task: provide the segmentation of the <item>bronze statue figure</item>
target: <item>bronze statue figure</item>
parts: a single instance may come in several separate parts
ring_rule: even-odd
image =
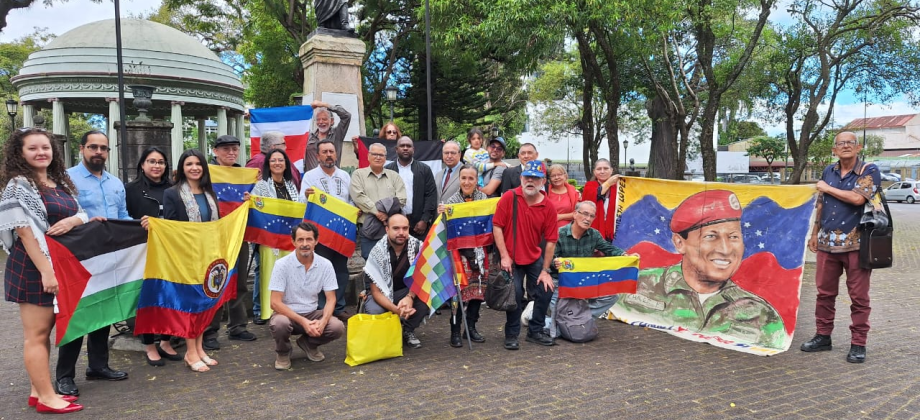
[[[349,25],[348,18],[347,1],[343,0],[314,0],[314,9],[318,25],[317,28],[322,28],[339,30],[354,31]]]

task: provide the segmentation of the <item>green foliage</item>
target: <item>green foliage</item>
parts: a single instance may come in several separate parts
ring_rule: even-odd
[[[749,155],[765,159],[769,165],[775,160],[783,158],[785,153],[785,146],[784,142],[781,138],[764,136],[760,136],[752,139],[751,144],[747,151]]]
[[[767,135],[766,131],[762,129],[758,123],[753,121],[733,121],[729,123],[728,130],[720,131],[719,138],[719,145],[726,145],[741,140]]]
[[[302,91],[302,65],[298,56],[300,45],[287,32],[274,15],[267,10],[262,2],[249,2],[247,8],[250,15],[249,25],[245,31],[246,35],[240,47],[240,51],[248,66],[243,76],[243,80],[246,86],[245,99],[256,108],[292,105],[291,94]],[[299,74],[301,82],[297,83]]]

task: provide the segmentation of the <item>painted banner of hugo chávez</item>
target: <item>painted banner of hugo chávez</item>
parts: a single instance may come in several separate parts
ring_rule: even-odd
[[[636,295],[623,295],[606,316],[629,324],[663,330],[683,338],[754,354],[767,355],[777,354],[789,348],[794,330],[799,303],[804,254],[815,200],[814,186],[759,186],[743,184],[703,183],[625,177],[619,182],[616,232],[613,245],[640,255],[640,269]]]

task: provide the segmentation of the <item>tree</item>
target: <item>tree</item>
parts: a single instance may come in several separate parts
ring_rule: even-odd
[[[748,155],[762,158],[766,161],[768,168],[768,172],[771,183],[773,183],[773,176],[772,163],[777,159],[785,159],[785,147],[783,139],[775,137],[760,136],[753,139],[750,146],[747,151]]]
[[[728,122],[727,130],[720,131],[719,138],[719,145],[726,145],[733,142],[767,135],[766,131],[762,129],[758,123],[753,121],[735,120]]]
[[[766,98],[769,105],[783,110],[786,126],[786,139],[794,164],[792,176],[793,182],[799,182],[808,162],[814,160],[810,148],[818,141],[827,141],[824,130],[832,117],[838,94],[846,88],[861,87],[864,100],[869,96],[882,102],[901,92],[915,93],[920,85],[920,51],[916,30],[920,9],[913,1],[881,0],[830,2],[815,0],[796,0],[789,7],[790,14],[797,20],[793,26],[782,31],[782,39],[774,55],[773,64],[764,69],[772,73],[773,86]],[[793,124],[802,121],[798,131]]]

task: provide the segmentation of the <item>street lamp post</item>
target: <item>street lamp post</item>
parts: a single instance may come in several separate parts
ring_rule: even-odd
[[[492,140],[496,139],[500,134],[500,129],[497,125],[493,125],[491,128],[491,136]]]
[[[386,93],[386,98],[389,103],[390,107],[390,121],[392,122],[394,119],[394,104],[397,98],[398,89],[394,86],[389,86],[385,89]]]
[[[628,140],[623,140],[624,156],[624,166],[628,161],[628,147],[629,143]]]
[[[10,117],[11,121],[11,131],[15,129],[15,118],[18,113],[18,102],[13,99],[7,99],[6,104],[7,113]]]

